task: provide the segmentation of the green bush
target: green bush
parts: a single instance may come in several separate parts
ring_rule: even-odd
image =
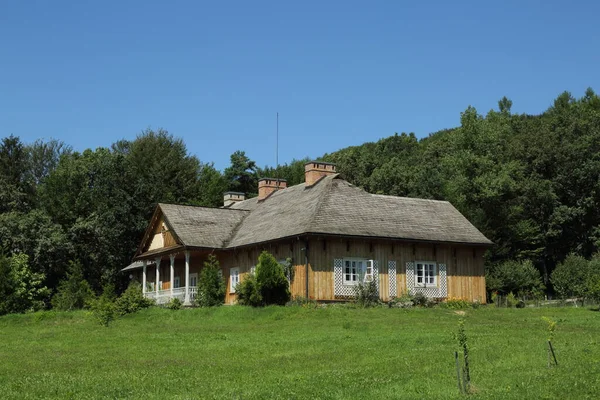
[[[166,308],[170,309],[171,310],[179,310],[182,308],[183,304],[179,298],[173,297],[175,298],[171,298],[169,302],[166,304]]]
[[[413,296],[408,293],[403,293],[401,296],[393,298],[387,302],[388,307],[393,308],[409,308],[413,307],[414,303],[413,300]]]
[[[142,292],[142,285],[136,281],[132,281],[127,288],[119,298],[114,301],[115,312],[120,316],[136,312],[144,308],[147,308],[154,305],[154,301],[150,299],[145,298]]]
[[[355,301],[358,306],[363,307],[374,307],[380,305],[381,303],[376,283],[374,280],[369,282],[360,282],[354,287],[355,293]]]
[[[81,264],[71,261],[69,264],[69,271],[67,274],[67,278],[59,283],[56,294],[52,297],[52,304],[53,308],[63,311],[69,311],[84,308],[90,301],[94,295],[87,281],[84,279]]]
[[[591,274],[590,262],[584,258],[574,254],[570,254],[563,262],[558,265],[552,273],[550,279],[556,293],[562,299],[573,297],[584,298],[587,293],[587,281]]]
[[[492,267],[486,274],[486,285],[488,290],[495,291],[502,293],[508,293],[513,292],[520,296],[537,296],[545,289],[540,272],[535,267],[532,262],[528,260],[524,261],[517,261],[514,260],[501,263]]]
[[[197,306],[205,307],[218,306],[223,304],[225,300],[226,290],[226,284],[221,272],[219,263],[216,256],[210,254],[200,274],[198,285],[198,291],[196,300]]]
[[[511,291],[506,297],[506,301],[507,307],[514,307],[518,304],[518,300],[517,299]]]
[[[439,306],[442,308],[446,308],[455,310],[464,309],[474,308],[474,303],[468,301],[463,299],[457,298],[450,298],[445,301],[440,303]]]
[[[291,297],[289,289],[289,282],[285,276],[283,268],[269,252],[264,251],[260,254],[256,268],[256,281],[258,285],[258,289],[262,298],[263,305],[284,305],[289,301]]]
[[[20,313],[40,310],[45,308],[45,303],[48,299],[51,293],[49,289],[42,285],[46,275],[40,273],[36,273],[32,271],[28,263],[28,256],[24,254],[16,254],[11,257],[6,257],[0,254],[0,315],[11,313]]]
[[[423,307],[427,307],[431,306],[432,302],[422,293],[421,292],[417,292],[417,293],[413,295],[412,301],[414,306]]]
[[[112,285],[106,285],[103,292],[98,298],[91,301],[89,306],[94,316],[101,325],[108,327],[111,321],[114,320],[116,312],[114,286]]]
[[[248,274],[236,287],[237,300],[238,304],[256,307],[262,306],[263,304],[262,296],[261,296],[258,284],[255,274]]]

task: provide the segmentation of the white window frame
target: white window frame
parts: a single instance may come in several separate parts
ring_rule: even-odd
[[[343,285],[350,286],[358,285],[361,281],[365,283],[373,280],[373,274],[374,260],[370,259],[353,257],[348,257],[343,259],[343,268],[342,272],[343,280]],[[347,269],[349,266],[350,270]]]
[[[174,279],[173,288],[180,288],[181,286],[181,280],[180,276],[175,276]]]
[[[239,267],[230,268],[229,274],[230,276],[230,293],[235,293],[236,291],[235,289],[237,285],[240,281],[240,269]]]
[[[190,287],[197,287],[198,279],[198,273],[190,273],[189,276],[189,283]],[[193,284],[195,281],[196,285]]]
[[[415,261],[415,287],[438,287],[438,278],[439,270],[436,262],[432,261]],[[421,279],[421,282],[418,280]]]

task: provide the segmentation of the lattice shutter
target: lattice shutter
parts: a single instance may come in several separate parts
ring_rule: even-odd
[[[379,274],[378,261],[376,260],[372,260],[373,264],[373,278],[376,284],[378,294],[380,292]]]
[[[447,298],[447,279],[446,264],[438,264],[439,272],[439,297]]]
[[[390,298],[397,297],[397,287],[396,266],[396,261],[388,261],[388,268],[389,290],[389,296]]]
[[[410,294],[414,294],[415,282],[415,264],[412,262],[407,262],[406,265],[406,285],[407,289]]]

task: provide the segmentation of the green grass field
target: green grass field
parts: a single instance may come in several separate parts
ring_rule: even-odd
[[[453,352],[458,349],[454,337],[459,317],[454,311],[442,309],[355,309],[336,307],[309,309],[299,307],[254,309],[235,306],[213,309],[188,309],[176,311],[154,308],[116,320],[106,329],[85,312],[61,313],[48,312],[0,317],[0,399],[54,398],[120,398],[153,399],[163,398],[286,399],[376,399],[380,398],[431,399],[460,398],[457,388]],[[581,308],[502,309],[483,308],[466,312],[466,327],[471,349],[471,372],[474,391],[470,398],[567,399],[599,398],[600,391],[600,313]],[[541,316],[548,316],[559,322],[554,340],[559,366],[547,369],[546,325]]]

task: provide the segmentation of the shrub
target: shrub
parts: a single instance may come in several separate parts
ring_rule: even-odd
[[[170,309],[171,310],[179,310],[182,308],[183,304],[179,298],[173,297],[175,298],[171,298],[169,302],[166,304],[166,308]]]
[[[409,308],[413,307],[414,303],[413,302],[413,296],[412,296],[408,293],[404,293],[399,297],[397,297],[393,298],[387,302],[388,307],[393,308]]]
[[[429,307],[431,303],[429,299],[422,293],[421,292],[417,292],[413,297],[412,301],[414,306],[425,307]]]
[[[45,308],[45,303],[50,295],[50,290],[46,287],[42,285],[45,278],[44,274],[33,272],[29,266],[28,261],[28,256],[24,254],[16,254],[11,257],[6,257],[0,254],[0,315],[11,313],[21,313],[31,311],[35,311]]]
[[[142,288],[141,284],[133,280],[123,294],[115,301],[115,312],[120,316],[136,312],[144,308],[147,308],[154,304],[153,300],[145,298],[142,292]]]
[[[264,251],[260,254],[256,268],[256,280],[258,287],[264,305],[285,305],[290,299],[289,283],[285,276],[283,268],[270,253]]]
[[[203,307],[218,306],[223,304],[225,300],[226,290],[226,285],[220,269],[220,265],[215,255],[210,254],[200,274],[198,285],[198,292],[196,301],[197,305]]]
[[[531,295],[536,296],[544,290],[542,278],[540,273],[529,260],[523,261],[518,261],[512,260],[493,266],[486,275],[486,284],[488,290],[497,291],[504,293],[508,293],[513,292],[520,296]]]
[[[564,299],[565,298],[573,297],[584,298],[587,290],[586,283],[588,278],[591,274],[590,262],[584,258],[574,254],[570,254],[566,259],[555,268],[551,275],[550,280],[558,296]]]
[[[445,301],[440,303],[440,307],[445,308],[451,309],[455,310],[462,309],[474,308],[474,304],[466,300],[459,298],[450,298]]]
[[[81,264],[71,261],[69,264],[69,271],[67,274],[67,278],[59,283],[56,294],[52,297],[52,304],[53,308],[63,311],[69,311],[84,308],[90,301],[94,295],[87,281],[84,279]]]
[[[91,301],[90,306],[92,313],[97,320],[100,324],[107,327],[112,320],[114,320],[115,316],[116,309],[114,301],[115,300],[114,287],[113,285],[106,285],[102,294],[98,298]]]
[[[262,306],[263,304],[262,296],[261,296],[255,274],[248,274],[245,279],[240,282],[236,287],[237,300],[239,304],[244,305],[256,307]]]
[[[373,307],[381,304],[379,297],[377,286],[375,281],[371,281],[369,282],[359,282],[355,287],[355,301],[359,306],[364,307]]]
[[[518,302],[516,298],[512,292],[510,292],[506,297],[506,301],[507,307],[514,307],[516,306]]]

